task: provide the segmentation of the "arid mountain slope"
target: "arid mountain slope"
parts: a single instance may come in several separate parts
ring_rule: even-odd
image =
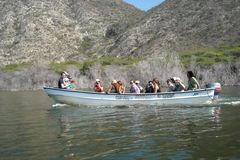
[[[88,56],[91,54],[100,54],[104,52],[105,46],[112,45],[113,39],[130,25],[136,21],[142,16],[143,12],[138,10],[132,6],[125,3],[121,0],[50,0],[1,0],[0,5],[0,66],[2,66],[13,63],[46,62],[53,61],[63,61],[67,59],[76,58],[81,59]]]
[[[118,55],[120,56],[127,55],[161,54],[163,52],[177,52],[194,48],[209,47],[215,47],[230,44],[240,44],[240,1],[238,0],[167,0],[162,4],[152,9],[144,18],[129,29],[117,40],[115,46],[111,47],[109,53],[112,55]]]

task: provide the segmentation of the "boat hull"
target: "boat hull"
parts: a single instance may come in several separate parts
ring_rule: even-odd
[[[133,94],[129,93],[123,94],[111,94],[91,92],[79,91],[75,91],[63,89],[55,88],[43,87],[48,96],[54,99],[56,103],[60,103],[77,105],[98,106],[111,106],[134,105],[198,105],[207,103],[211,103],[214,97],[214,89],[202,89],[193,91],[177,92],[163,92],[155,94],[151,93],[147,94],[146,93],[142,94]]]

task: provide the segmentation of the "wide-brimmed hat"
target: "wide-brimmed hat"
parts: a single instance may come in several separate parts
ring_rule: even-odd
[[[175,81],[177,82],[181,82],[181,79],[179,77],[175,77]]]
[[[100,82],[100,79],[96,79],[96,82]]]
[[[117,81],[115,80],[113,80],[112,83],[113,84],[117,83]]]
[[[141,82],[138,80],[136,80],[135,83],[138,84]]]
[[[67,71],[63,71],[63,73],[67,75],[68,77],[69,75],[69,73]]]

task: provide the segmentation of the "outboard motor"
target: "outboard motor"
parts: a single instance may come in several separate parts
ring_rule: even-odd
[[[215,90],[214,91],[214,95],[216,99],[220,93],[220,92],[222,89],[221,84],[219,83],[208,83],[206,86],[206,88],[214,88]]]

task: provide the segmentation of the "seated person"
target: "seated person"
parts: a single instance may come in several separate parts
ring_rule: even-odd
[[[70,84],[69,88],[73,90],[77,89],[76,88],[75,82],[71,77],[70,79]]]
[[[139,94],[140,92],[140,91],[139,87],[135,84],[133,80],[131,80],[130,83],[130,93],[135,93]]]
[[[173,82],[173,79],[167,79],[166,83],[167,81],[167,88],[168,86],[167,91],[167,92],[171,92],[175,90],[175,86]]]
[[[68,78],[64,78],[63,81],[64,81],[64,85],[68,86],[66,88],[66,89],[70,89],[70,84],[71,86],[70,79]]]
[[[58,82],[58,88],[67,89],[70,85],[69,78],[68,80],[67,76],[65,72],[61,72],[61,74],[60,78]]]
[[[175,87],[174,91],[183,91],[187,88],[185,86],[181,81],[181,79],[177,77],[175,80]]]
[[[95,86],[94,88],[95,92],[104,92],[104,88],[103,85],[99,79],[96,79]]]
[[[125,93],[125,88],[124,84],[120,81],[116,82],[119,84],[119,89],[118,93],[120,94]]]
[[[158,79],[154,78],[152,82],[153,82],[154,92],[154,93],[161,92],[160,85],[160,83]]]
[[[113,80],[111,84],[111,87],[109,87],[107,93],[117,93],[121,94],[125,92],[125,88],[122,82],[120,81]]]
[[[200,87],[199,83],[196,78],[192,71],[188,71],[187,73],[188,81],[188,89],[186,90],[191,90],[200,89]]]
[[[154,93],[154,89],[153,82],[151,81],[149,81],[145,88],[145,93]]]

